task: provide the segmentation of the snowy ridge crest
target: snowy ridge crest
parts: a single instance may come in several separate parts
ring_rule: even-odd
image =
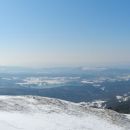
[[[22,113],[26,114],[27,113],[31,114],[35,113],[50,114],[65,114],[83,118],[89,116],[97,117],[104,120],[109,122],[110,123],[122,127],[120,128],[124,128],[121,130],[130,130],[130,121],[125,115],[121,114],[118,113],[111,110],[103,109],[92,108],[86,105],[85,106],[79,103],[74,103],[57,99],[44,97],[36,96],[0,96],[0,111],[15,113],[14,112]]]

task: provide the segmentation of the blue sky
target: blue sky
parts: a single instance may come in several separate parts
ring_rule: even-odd
[[[130,1],[128,0],[1,0],[0,3],[0,65],[28,66],[68,66],[105,65],[109,65],[130,64],[130,7],[129,9]]]

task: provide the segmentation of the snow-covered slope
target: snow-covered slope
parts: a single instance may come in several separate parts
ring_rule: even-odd
[[[78,104],[60,100],[56,99],[42,97],[34,96],[0,96],[0,129],[3,130],[130,130],[130,120],[125,117],[125,116],[110,110],[105,110],[87,107],[88,106],[82,106],[82,104]]]

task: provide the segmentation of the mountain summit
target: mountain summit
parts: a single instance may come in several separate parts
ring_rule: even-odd
[[[85,106],[79,103],[74,103],[57,99],[35,96],[0,96],[0,129],[5,130],[58,130],[130,130],[130,121],[125,115],[109,110],[92,108],[86,105]]]

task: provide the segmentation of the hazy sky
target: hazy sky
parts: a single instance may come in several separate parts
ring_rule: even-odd
[[[28,66],[68,66],[89,65],[126,64],[130,64],[130,0],[0,0],[0,65]]]

